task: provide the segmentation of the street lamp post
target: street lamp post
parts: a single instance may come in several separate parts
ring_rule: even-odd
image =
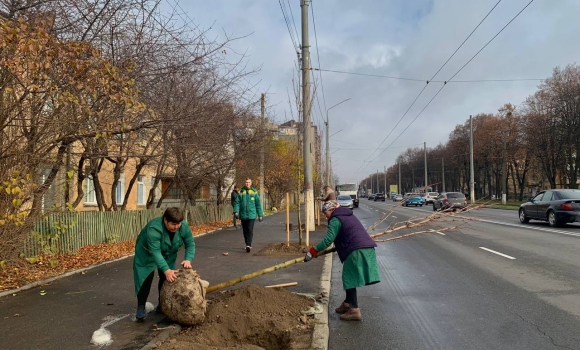
[[[326,114],[326,120],[325,124],[326,128],[326,178],[325,185],[329,185],[330,181],[330,161],[329,134],[329,121],[328,114],[329,110],[351,99],[352,98],[348,98],[334,105],[327,109]]]

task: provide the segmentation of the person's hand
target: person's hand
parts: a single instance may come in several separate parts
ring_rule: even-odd
[[[260,222],[264,221],[263,220],[263,217],[259,217],[258,220]]]
[[[167,281],[172,282],[174,282],[177,278],[177,270],[173,270],[169,269],[164,272]]]
[[[237,219],[239,219],[239,213],[235,212],[237,213],[234,213],[234,217]]]
[[[317,253],[316,251],[313,247],[309,247],[311,248],[306,252],[306,254],[304,258],[304,262],[308,262],[309,261],[314,257],[318,254]]]
[[[192,267],[191,262],[189,260],[185,260],[181,262],[182,267],[186,269],[191,269]]]

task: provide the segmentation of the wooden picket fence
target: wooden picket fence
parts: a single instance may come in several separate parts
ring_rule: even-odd
[[[36,223],[33,230],[24,243],[23,252],[28,257],[37,255],[42,252],[48,252],[56,254],[74,253],[82,247],[106,242],[111,243],[135,240],[140,231],[150,220],[163,214],[164,208],[130,211],[87,212],[53,213]],[[210,222],[227,220],[232,218],[233,214],[231,205],[225,204],[218,206],[213,203],[207,203],[202,205],[186,208],[185,213],[186,219],[191,226],[195,226]]]

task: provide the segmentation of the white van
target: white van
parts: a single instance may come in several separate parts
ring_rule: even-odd
[[[439,193],[437,192],[427,192],[427,193],[425,197],[425,203],[430,204],[428,203],[433,204],[434,200],[438,197]]]

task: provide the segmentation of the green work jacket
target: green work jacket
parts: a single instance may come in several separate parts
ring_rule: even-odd
[[[263,217],[263,212],[260,199],[259,193],[256,188],[252,187],[249,188],[245,186],[240,189],[234,203],[233,211],[239,213],[240,220],[248,220],[255,219],[258,217]]]
[[[136,296],[147,276],[157,268],[163,272],[169,269],[175,269],[177,254],[181,246],[185,245],[185,256],[184,260],[192,261],[195,253],[195,245],[192,232],[187,222],[183,221],[181,226],[176,232],[172,241],[163,222],[163,218],[159,217],[152,220],[142,229],[137,238],[133,263],[134,280]]]

